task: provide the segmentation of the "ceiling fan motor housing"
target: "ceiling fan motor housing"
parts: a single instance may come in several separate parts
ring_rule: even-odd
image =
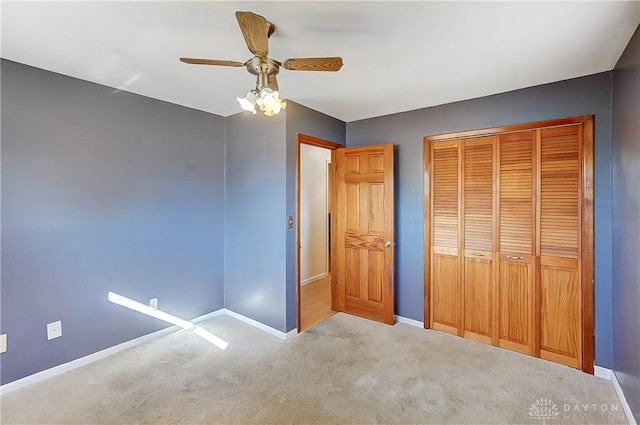
[[[273,76],[278,74],[281,64],[281,63],[277,61],[267,57],[254,56],[254,57],[245,63],[246,67],[251,74],[256,75],[265,74]]]
[[[281,63],[265,56],[257,56],[257,55],[245,63],[248,71],[252,74],[257,76],[257,88],[268,87],[269,85],[269,77],[272,77],[278,74],[281,64]]]

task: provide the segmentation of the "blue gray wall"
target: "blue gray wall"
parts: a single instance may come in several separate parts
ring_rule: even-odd
[[[595,304],[596,364],[606,367],[612,367],[613,354],[612,349],[611,222],[612,213],[611,204],[610,152],[611,143],[611,72],[594,75],[451,104],[347,123],[347,146],[354,146],[392,142],[396,144],[396,203],[396,314],[416,320],[423,321],[423,136],[587,114],[595,114]]]
[[[225,251],[224,255],[225,269],[225,306],[229,309],[281,331],[286,331],[286,234],[287,230],[286,189],[286,138],[285,113],[271,119],[260,113],[256,114],[240,113],[226,119],[227,134],[225,176],[225,226],[224,233]]]
[[[637,421],[640,422],[640,217],[640,27],[639,27],[614,70],[613,97],[613,147],[612,152],[613,174],[613,349],[614,355],[613,368]]]
[[[224,118],[2,60],[1,131],[2,263],[0,333],[8,333],[9,350],[0,357],[3,384],[157,330],[168,324],[107,302],[107,291],[114,291],[145,303],[158,296],[160,308],[188,320],[223,307],[223,195],[225,126]],[[46,323],[63,320],[63,337],[46,340]]]
[[[297,134],[300,133],[331,141],[345,145],[346,126],[344,122],[288,100],[286,112],[286,209],[288,215],[295,215],[296,207],[296,159],[297,155],[296,148]],[[288,230],[286,238],[286,327],[287,331],[294,329],[296,325],[296,293],[295,270],[296,257],[295,230]]]
[[[287,215],[295,216],[296,176],[296,134],[301,133],[338,142],[344,143],[346,123],[288,100],[287,107],[277,118],[267,118],[261,114],[253,115],[242,113],[226,118],[227,135],[225,185],[225,307],[283,332],[288,332],[296,327],[295,249],[295,229],[287,229]]]

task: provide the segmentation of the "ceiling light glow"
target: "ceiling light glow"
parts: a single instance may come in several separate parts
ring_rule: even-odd
[[[258,93],[254,90],[250,90],[243,98],[238,97],[236,98],[240,105],[243,110],[256,114],[257,113],[256,109],[255,111],[256,101],[258,97]]]
[[[261,89],[259,98],[256,100],[256,104],[260,107],[260,110],[264,112],[265,115],[271,117],[281,112],[281,110],[286,108],[286,102],[282,101],[279,97],[279,92],[275,91],[268,87],[265,87]]]

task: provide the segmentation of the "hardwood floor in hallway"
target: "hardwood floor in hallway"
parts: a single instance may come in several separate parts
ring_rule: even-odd
[[[327,277],[308,284],[301,287],[301,332],[335,314],[336,311],[331,310],[331,277],[329,274]]]

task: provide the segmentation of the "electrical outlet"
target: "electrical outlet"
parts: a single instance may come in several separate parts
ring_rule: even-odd
[[[62,335],[62,325],[61,320],[47,324],[47,339],[49,340],[63,336]]]
[[[153,309],[157,310],[158,308],[158,298],[151,298],[149,302],[149,306]]]
[[[3,353],[7,351],[7,334],[1,334],[0,337],[0,353]]]

